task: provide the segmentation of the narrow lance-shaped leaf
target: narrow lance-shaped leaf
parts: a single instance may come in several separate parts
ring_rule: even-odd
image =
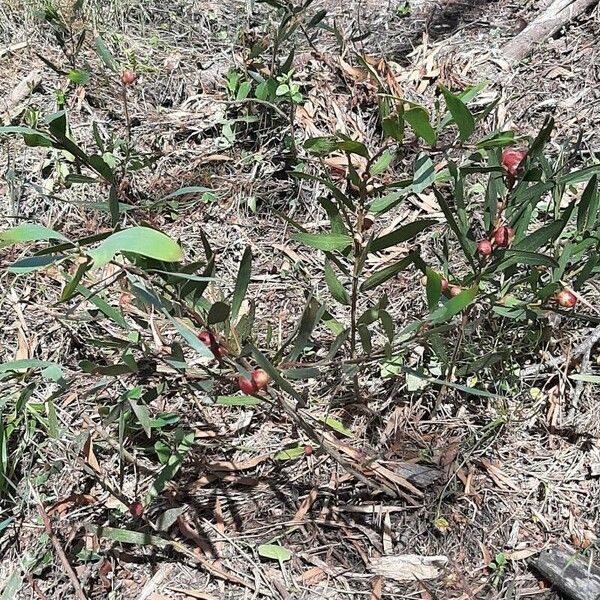
[[[248,246],[245,250],[241,260],[236,280],[231,306],[231,320],[235,321],[238,315],[249,284],[251,276],[252,264],[252,252],[250,247]]]
[[[349,295],[337,277],[329,261],[326,259],[325,264],[324,272],[326,283],[332,296],[339,302],[344,305],[350,305],[351,301]]]
[[[6,246],[23,242],[36,241],[55,239],[69,241],[67,237],[60,233],[49,228],[39,225],[31,223],[24,223],[10,229],[0,232],[0,247]]]
[[[429,267],[426,268],[426,275],[427,279],[426,288],[428,307],[430,311],[437,307],[442,290],[442,278],[438,273]]]
[[[452,116],[454,121],[458,127],[461,141],[466,141],[472,134],[475,128],[475,121],[473,116],[467,107],[460,98],[451,93],[449,90],[442,85],[439,85],[448,109]]]
[[[413,238],[421,232],[431,226],[437,223],[437,221],[433,219],[422,219],[424,220],[415,221],[402,226],[387,235],[374,239],[370,247],[370,252],[377,252],[409,240]]]
[[[365,280],[361,286],[361,291],[367,291],[375,288],[392,278],[405,269],[414,261],[414,256],[412,253],[396,263],[380,270],[374,273],[366,280]]]
[[[436,310],[429,316],[428,320],[437,322],[444,321],[449,319],[463,310],[472,303],[473,303],[478,293],[478,286],[474,286],[462,291],[461,293],[447,301],[443,306]]]
[[[598,205],[597,183],[598,179],[597,175],[593,175],[584,190],[579,204],[577,216],[577,228],[580,233],[587,228],[593,228],[596,220]]]
[[[299,242],[316,249],[324,251],[341,251],[347,248],[352,243],[352,239],[350,236],[341,234],[312,234],[299,232],[292,235],[292,239]]]

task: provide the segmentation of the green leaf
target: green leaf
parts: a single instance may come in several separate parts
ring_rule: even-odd
[[[374,200],[370,207],[370,212],[376,215],[380,214],[389,210],[398,204],[408,195],[408,191],[395,191]]]
[[[69,241],[64,235],[49,228],[39,225],[31,223],[24,223],[10,229],[0,232],[0,247],[3,247],[23,242],[47,240],[53,239]]]
[[[437,221],[433,219],[423,219],[402,226],[387,235],[377,238],[371,243],[370,250],[372,252],[377,252],[409,240],[413,238],[421,232],[431,226],[437,223]]]
[[[360,287],[361,291],[367,291],[375,288],[392,278],[405,269],[414,261],[414,256],[412,253],[396,263],[380,270],[372,274],[368,279],[364,281]]]
[[[386,149],[377,160],[370,168],[369,173],[370,171],[371,176],[376,176],[382,173],[387,170],[395,156],[395,152],[389,149]]]
[[[20,591],[23,584],[23,579],[21,575],[21,568],[14,570],[5,582],[4,581],[2,595],[0,596],[0,600],[13,600],[17,599],[17,595]]]
[[[341,422],[333,417],[328,416],[326,417],[320,417],[318,420],[328,427],[339,433],[344,436],[349,437],[353,437],[353,432]]]
[[[324,308],[313,298],[309,297],[298,327],[298,332],[291,352],[289,356],[289,361],[296,361],[309,343],[313,331],[318,324],[324,312]]]
[[[442,84],[440,87],[447,107],[459,129],[460,140],[464,142],[470,137],[475,129],[475,121],[473,116],[467,107],[460,98],[453,94],[446,88]]]
[[[94,41],[95,49],[97,53],[107,68],[116,73],[117,69],[114,59],[111,53],[102,38],[98,36]]]
[[[415,106],[404,112],[404,119],[411,127],[416,135],[421,138],[427,143],[432,146],[436,145],[437,135],[430,123],[428,112],[423,107]]]
[[[289,561],[292,556],[292,552],[285,548],[281,546],[273,544],[265,544],[258,546],[257,550],[260,556],[280,561],[281,562]]]
[[[321,156],[324,156],[337,150],[338,142],[336,138],[331,136],[325,136],[321,137],[308,138],[304,143],[304,148],[311,153]]]
[[[298,232],[292,235],[292,239],[313,248],[324,251],[341,251],[347,248],[352,243],[352,239],[350,236],[341,234],[313,234]]]
[[[151,428],[150,417],[149,413],[148,408],[145,404],[140,404],[136,403],[134,399],[130,398],[128,400],[131,407],[140,425],[148,438],[151,438]]]
[[[202,356],[209,358],[214,359],[214,356],[210,349],[205,346],[198,338],[196,334],[186,325],[180,320],[172,316],[165,310],[163,312],[167,318],[171,321],[179,333],[190,346]]]
[[[305,454],[304,446],[297,446],[291,448],[285,449],[278,452],[273,456],[273,461],[281,461],[292,460],[297,459],[301,457]]]
[[[427,267],[426,272],[427,279],[426,290],[428,309],[431,311],[438,306],[442,290],[442,277],[435,271],[429,267]]]
[[[107,238],[95,249],[88,252],[93,261],[93,269],[102,267],[111,261],[117,253],[129,252],[167,262],[173,262],[181,260],[183,256],[181,247],[169,237],[162,232],[146,227],[139,226],[116,232]]]
[[[211,192],[214,191],[210,188],[199,186],[187,186],[179,189],[165,196],[160,198],[158,202],[164,201],[184,195],[189,196],[201,195],[207,192]]]
[[[166,484],[171,480],[181,467],[186,456],[194,444],[194,433],[189,433],[184,435],[179,444],[175,453],[171,455],[167,463],[159,473],[145,497],[144,504],[147,505],[162,492]]]
[[[22,359],[20,360],[11,361],[0,364],[0,373],[3,373],[13,371],[19,371],[24,369],[37,368],[46,368],[51,366],[58,367],[59,365],[53,362],[36,359]]]
[[[252,268],[252,253],[249,245],[245,250],[241,260],[237,276],[231,304],[231,320],[234,321],[236,320],[248,287],[250,281]]]
[[[312,367],[301,367],[299,368],[294,368],[286,369],[282,374],[287,378],[297,380],[317,379],[321,376],[321,372],[318,368]]]
[[[120,204],[116,187],[113,183],[109,189],[109,193],[108,206],[111,217],[113,229],[117,225],[119,221],[120,209]]]
[[[410,187],[410,191],[417,194],[421,192],[433,184],[436,178],[435,167],[431,159],[428,155],[421,153],[418,156],[415,162],[413,180]]]
[[[5,127],[0,127],[0,134],[18,134],[22,135],[27,146],[34,147],[53,147],[55,141],[48,135],[41,131],[27,127],[21,126],[7,126]]]
[[[88,71],[84,69],[73,69],[69,71],[67,76],[70,81],[77,85],[85,85],[89,84],[90,79],[90,75]]]
[[[34,256],[19,260],[11,264],[7,269],[8,272],[22,274],[28,273],[42,269],[59,261],[66,257],[63,255],[42,255],[38,256]]]
[[[566,224],[561,220],[555,221],[537,230],[526,237],[513,246],[513,250],[524,250],[534,252],[549,242],[553,242],[557,240]]]
[[[509,266],[515,264],[524,264],[537,266],[541,265],[555,268],[559,267],[558,263],[552,258],[543,254],[515,249],[507,249],[504,254],[504,258],[495,269],[499,271],[506,269]]]
[[[85,261],[87,262],[80,263],[77,269],[75,274],[68,282],[63,289],[61,293],[59,301],[64,302],[68,300],[72,297],[75,292],[78,285],[89,267],[89,262]]]
[[[130,329],[121,312],[107,303],[104,299],[81,284],[76,287],[77,292],[79,293],[87,299],[93,304],[106,316],[124,329]]]
[[[337,149],[346,152],[350,154],[356,154],[364,158],[369,159],[369,153],[365,145],[360,142],[348,138],[343,141],[337,143]],[[349,168],[352,168],[352,163],[349,163]]]
[[[222,302],[215,302],[211,307],[208,314],[207,319],[208,324],[212,325],[226,321],[229,316],[230,312],[230,307],[226,303]]]
[[[349,295],[337,277],[329,261],[326,259],[324,273],[326,283],[332,296],[339,302],[344,305],[348,306],[352,303]]]
[[[227,406],[255,406],[260,404],[263,402],[260,399],[252,396],[238,396],[234,395],[232,396],[218,396],[216,400],[216,405]]]
[[[579,204],[577,216],[577,229],[579,233],[583,232],[586,228],[590,229],[594,227],[596,221],[598,208],[599,197],[597,189],[598,177],[597,175],[593,175],[590,179],[584,190]]]
[[[569,378],[574,380],[579,381],[596,384],[600,384],[600,375],[584,374],[574,374],[569,376]]]
[[[473,303],[477,296],[478,292],[478,286],[474,286],[465,290],[456,296],[450,299],[441,307],[433,312],[428,318],[428,320],[438,322],[444,321],[449,319],[463,310],[468,306]]]
[[[570,185],[581,182],[589,180],[592,176],[596,175],[600,175],[600,164],[595,164],[573,172],[559,178],[558,179],[558,185]]]

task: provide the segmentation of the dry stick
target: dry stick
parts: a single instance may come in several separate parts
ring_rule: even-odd
[[[554,0],[545,11],[541,12],[526,28],[501,48],[503,57],[512,62],[517,62],[527,56],[533,49],[535,45],[540,43],[555,33],[564,25],[581,14],[587,9],[597,3],[599,0]]]
[[[446,378],[446,382],[440,389],[438,393],[432,414],[435,415],[438,411],[444,399],[448,389],[447,383],[451,383],[454,372],[454,370],[464,338],[464,333],[468,320],[468,309],[462,317],[461,325],[459,332],[459,336],[456,343],[450,363],[448,367],[448,372]]]
[[[87,600],[77,576],[70,563],[58,539],[53,532],[49,518],[40,501],[38,509],[44,525],[45,530],[51,541],[54,547],[55,551],[75,590],[75,594],[78,600]]]

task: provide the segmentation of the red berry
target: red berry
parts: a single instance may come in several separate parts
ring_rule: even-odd
[[[446,278],[442,277],[441,280],[441,290],[444,292],[448,289],[449,285],[448,281]]]
[[[505,170],[514,178],[517,174],[519,166],[527,154],[527,150],[520,150],[509,148],[505,148],[502,153],[501,163]]]
[[[312,446],[313,445],[305,445],[304,448],[304,454],[307,456],[309,456],[313,454],[314,450]]]
[[[573,308],[577,302],[577,298],[574,293],[567,289],[561,289],[556,295],[556,300],[558,304],[562,307],[567,308]]]
[[[207,331],[202,331],[204,332],[199,333],[197,337],[206,347],[211,348],[213,344],[214,337],[211,333]]]
[[[496,231],[494,235],[494,240],[497,246],[502,247],[508,247],[511,242],[514,235],[514,231],[512,228],[501,225]]]
[[[252,374],[252,381],[255,386],[258,390],[262,390],[267,388],[269,383],[270,379],[269,375],[262,369],[256,369]]]
[[[460,287],[456,286],[450,286],[449,291],[451,296],[454,297],[460,294],[462,290],[461,289]]]
[[[123,84],[125,85],[129,85],[133,84],[136,80],[137,79],[137,75],[132,70],[126,69],[122,72],[121,79]]]
[[[490,241],[486,239],[483,239],[478,242],[477,246],[477,250],[479,254],[483,256],[487,256],[491,255],[493,250],[492,245]]]
[[[258,389],[255,383],[252,379],[248,379],[240,375],[238,378],[238,383],[240,390],[246,394],[255,394],[258,390]]]
[[[139,501],[133,501],[129,506],[129,511],[132,516],[136,518],[140,518],[144,513],[144,505]]]

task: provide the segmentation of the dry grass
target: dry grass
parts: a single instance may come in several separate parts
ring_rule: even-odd
[[[275,598],[555,598],[529,569],[527,559],[554,543],[567,543],[580,549],[597,542],[600,482],[590,469],[600,462],[600,413],[592,385],[575,390],[566,375],[565,361],[593,332],[564,322],[548,323],[548,334],[533,352],[527,328],[467,330],[464,360],[506,344],[501,369],[477,372],[480,386],[502,394],[502,402],[449,393],[435,414],[436,388],[410,392],[403,378],[383,379],[377,366],[366,365],[360,376],[365,404],[355,405],[351,382],[333,367],[325,379],[303,385],[311,415],[334,415],[354,432],[350,441],[332,441],[348,462],[370,456],[397,475],[422,467],[392,498],[357,481],[323,450],[293,461],[272,461],[275,452],[310,440],[290,419],[269,406],[230,409],[209,404],[196,382],[154,370],[96,386],[96,379],[79,376],[55,407],[62,435],[56,440],[29,428],[16,443],[24,460],[15,476],[14,502],[4,502],[2,517],[15,519],[0,537],[1,580],[25,565],[38,582],[25,581],[15,598],[47,598],[73,597],[72,587],[43,533],[36,505],[40,499],[53,518],[53,526],[89,598],[251,598],[258,593]],[[276,340],[285,339],[299,319],[307,293],[328,294],[314,274],[322,259],[316,254],[289,244],[288,225],[274,215],[274,208],[315,229],[325,218],[315,201],[321,190],[281,177],[286,165],[280,146],[288,125],[263,113],[253,129],[240,126],[234,144],[225,144],[222,120],[247,115],[247,107],[223,104],[227,70],[240,63],[240,36],[260,32],[260,17],[248,17],[243,3],[178,0],[163,2],[89,2],[88,21],[72,25],[99,31],[141,78],[128,94],[132,138],[140,152],[156,159],[150,169],[131,176],[129,188],[138,207],[186,185],[213,188],[219,200],[206,203],[185,197],[173,210],[133,211],[129,221],[147,219],[181,241],[189,258],[200,255],[202,228],[219,256],[219,277],[231,283],[246,245],[252,247],[256,262],[248,297],[255,297],[260,344],[270,326]],[[514,16],[530,17],[535,3],[456,3],[430,19],[431,37],[423,42],[421,12],[400,19],[394,3],[326,2],[343,32],[375,31],[359,44],[364,52],[387,58],[390,74],[407,97],[431,105],[437,80],[456,86],[475,81],[485,54],[511,35]],[[591,157],[600,157],[597,32],[600,18],[598,8],[537,52],[526,64],[500,74],[494,91],[503,94],[489,127],[534,133],[550,110],[564,139],[582,127],[584,147]],[[83,304],[72,321],[56,301],[61,284],[50,274],[16,278],[0,274],[0,356],[3,361],[31,357],[58,362],[70,378],[81,360],[101,361],[112,351],[87,342],[120,332]],[[2,141],[0,160],[3,227],[28,219],[79,236],[109,229],[109,217],[80,203],[106,200],[99,186],[63,186],[48,170],[43,153],[12,138]],[[307,108],[298,118],[298,139],[339,130],[371,143],[376,137],[376,96],[372,87],[352,76],[350,53],[339,63],[332,36],[323,35],[320,57],[303,48],[296,77],[307,85]],[[130,460],[120,461],[117,427],[101,425],[100,415],[124,390],[140,383],[149,387],[166,382],[166,391],[151,403],[153,414],[174,412],[196,441],[179,472],[140,520],[130,516],[123,504],[147,493],[160,466],[140,435],[128,448]],[[55,92],[64,81],[37,57],[65,65],[50,29],[34,16],[39,3],[4,2],[0,6],[0,98],[7,98],[22,78],[39,68],[44,82],[25,101],[44,115],[56,110]],[[106,75],[88,39],[81,56],[92,66],[92,83],[67,99],[72,131],[83,144],[93,144],[90,124],[125,135],[120,84]],[[372,558],[387,554],[447,555],[449,562],[442,578],[404,585],[387,579],[382,594],[371,567]],[[123,543],[85,533],[85,524],[149,532],[166,510],[183,509],[164,536],[181,542],[183,549]],[[400,326],[425,307],[416,273],[388,284],[395,322]],[[258,557],[256,547],[267,542],[280,543],[294,552],[293,560],[281,564]],[[157,319],[158,338],[148,342],[157,355],[174,333]],[[598,314],[600,289],[594,282],[585,296],[592,314]],[[29,403],[43,405],[54,384],[36,386]],[[433,257],[441,241],[424,233],[417,242]],[[408,147],[395,177],[411,171],[415,152]],[[488,566],[501,551],[509,561],[498,577]],[[390,218],[425,213],[427,205],[399,208]],[[315,357],[325,356],[326,330],[315,335]],[[21,249],[3,252],[3,267],[19,258]],[[23,41],[27,47],[2,55],[1,48]],[[91,427],[96,432],[92,449],[83,444]],[[417,348],[409,360],[417,367],[424,358]],[[7,399],[21,390],[15,385],[1,390]],[[529,378],[519,377],[518,368],[531,368]]]

